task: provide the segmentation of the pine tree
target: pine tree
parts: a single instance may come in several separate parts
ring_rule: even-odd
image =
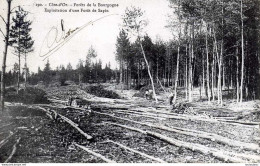
[[[124,72],[128,67],[128,60],[130,55],[131,57],[130,52],[131,46],[127,33],[122,29],[120,32],[118,38],[117,36],[116,51],[116,60],[119,62],[120,66],[120,82],[122,85],[123,81],[125,84],[129,84],[126,82],[124,82],[127,79],[122,79],[126,77],[126,73],[125,75]]]
[[[20,7],[17,8],[19,9],[15,11],[16,15],[12,19],[14,23],[10,30],[10,38],[9,43],[14,47],[18,57],[18,66],[19,64],[18,72],[17,91],[18,93],[20,85],[21,63],[21,56],[22,54],[25,56],[25,60],[27,59],[27,57],[28,53],[33,51],[32,45],[33,47],[34,42],[31,37],[30,34],[31,29],[30,26],[32,22],[31,21],[27,21],[26,18],[28,14],[29,13],[25,11]],[[26,61],[25,62],[25,68],[27,71],[27,66]]]

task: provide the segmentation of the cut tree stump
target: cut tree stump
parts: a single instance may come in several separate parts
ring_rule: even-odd
[[[98,158],[100,158],[104,161],[108,163],[117,163],[115,161],[108,159],[100,154],[97,153],[92,151],[89,149],[81,145],[74,143],[75,145],[76,146],[93,155],[97,157]]]

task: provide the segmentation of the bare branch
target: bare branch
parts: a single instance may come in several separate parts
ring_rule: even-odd
[[[14,6],[11,10],[11,13],[14,13],[12,11],[16,8],[21,6],[16,6],[15,8]]]
[[[0,28],[0,31],[4,37],[5,39],[6,37],[2,30]]]
[[[7,24],[4,18],[0,15],[1,19],[3,20],[5,24]]]

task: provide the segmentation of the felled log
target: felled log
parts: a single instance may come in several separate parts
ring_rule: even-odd
[[[65,121],[69,124],[84,136],[88,139],[91,139],[94,138],[83,131],[77,126],[79,125],[75,123],[66,117],[59,114],[56,114],[59,116]]]
[[[132,107],[124,104],[113,104],[109,103],[111,104],[103,103],[94,103],[96,104],[92,104],[91,107],[92,108],[102,108],[104,110],[115,109],[122,110],[126,110]]]
[[[183,115],[182,114],[168,113],[157,111],[156,112],[155,110],[147,112],[149,111],[144,111],[143,115],[147,115],[152,116],[155,118],[161,117],[162,118],[174,119],[183,120],[203,121],[213,123],[218,123],[223,122],[221,123],[226,123],[237,126],[241,126],[251,128],[258,128],[259,123],[257,122],[247,122],[237,121],[233,121],[218,119],[203,118],[199,116]],[[140,112],[136,113],[137,110],[127,110],[125,111],[129,111],[133,114],[140,114]],[[151,112],[155,111],[155,113],[153,113]],[[162,115],[163,113],[165,115]],[[159,115],[160,113],[161,115]]]
[[[222,143],[230,146],[239,147],[242,149],[257,151],[260,151],[260,148],[256,145],[258,144],[251,143],[247,143],[234,140],[212,133],[209,133],[200,131],[196,131],[196,133],[192,132],[191,130],[185,129],[176,129],[164,126],[160,126],[148,124],[145,124],[148,126],[160,129],[167,131],[173,132],[177,133],[191,136],[198,137],[211,140],[213,141]]]
[[[63,103],[61,104],[67,103],[67,101],[55,99],[48,98],[49,101],[59,103]]]
[[[92,151],[89,149],[81,145],[74,143],[75,145],[76,146],[93,155],[97,157],[98,158],[100,158],[104,161],[108,163],[117,163],[115,161],[108,159],[100,154],[97,153]]]
[[[117,111],[114,113],[118,113],[128,115],[132,115],[144,117],[149,118],[155,119],[155,118],[159,120],[165,120],[167,119],[159,116],[146,114],[144,113],[132,112],[128,113],[123,111]]]
[[[140,122],[124,118],[114,116],[109,114],[103,113],[97,113],[100,114],[105,115],[118,119],[130,122],[137,124],[143,125],[163,130],[177,133],[191,136],[198,137],[211,140],[213,141],[222,143],[230,146],[239,147],[242,149],[244,149],[256,151],[260,151],[260,147],[257,146],[257,144],[251,143],[247,143],[235,140],[230,139],[219,135],[217,134],[204,132],[202,131],[192,130],[183,128],[173,127],[168,127],[160,125],[155,125],[147,123]]]
[[[8,123],[10,124],[6,124],[2,126],[0,126],[0,130],[1,129],[8,126],[12,125],[14,123]]]
[[[224,120],[220,119],[218,120],[222,122],[233,123],[245,125],[259,125],[260,123],[260,122],[248,122],[242,121],[228,120]]]
[[[73,121],[66,117],[55,112],[54,110],[50,111],[47,110],[41,107],[37,107],[40,108],[42,108],[40,109],[48,113],[49,114],[51,114],[52,111],[57,116],[63,119],[63,120],[69,124],[84,136],[88,139],[90,139],[94,138],[83,131],[77,126],[79,125],[73,122]]]
[[[158,162],[161,163],[167,163],[161,159],[157,158],[154,157],[138,151],[128,147],[122,144],[115,142],[111,140],[106,141],[109,142],[110,142],[119,146],[122,148],[123,148],[130,151],[134,153],[136,153],[142,156]]]
[[[70,106],[61,105],[57,105],[43,104],[38,104],[35,106],[40,106],[52,108],[57,109],[57,108],[60,109],[68,109],[68,108],[81,111],[86,111],[90,113],[91,111],[91,109],[86,108],[82,108]]]
[[[16,141],[16,142],[13,146],[12,152],[11,153],[7,159],[6,159],[4,163],[6,163],[10,161],[15,153],[17,148],[16,148],[18,143],[19,143],[21,138],[19,137]]]
[[[9,140],[16,132],[12,133],[14,132],[10,132],[10,135],[5,138],[5,139],[0,142],[0,148],[2,148]]]
[[[161,134],[149,131],[145,131],[140,129],[136,129],[136,128],[118,124],[114,123],[106,122],[106,124],[110,124],[116,126],[117,126],[142,133],[153,137],[159,139],[168,143],[179,147],[183,147],[189,149],[193,151],[198,151],[204,154],[208,155],[210,154],[216,157],[225,161],[236,163],[243,163],[247,162],[246,160],[236,157],[232,157],[230,153],[221,151],[217,149],[213,148],[210,148],[203,145],[181,141],[178,140],[173,138],[170,138]],[[234,154],[233,152],[232,154]]]
[[[219,117],[214,117],[215,119],[220,120],[237,120],[239,118],[237,117],[233,117],[235,116],[231,117],[225,116],[227,117],[221,116],[217,116]]]

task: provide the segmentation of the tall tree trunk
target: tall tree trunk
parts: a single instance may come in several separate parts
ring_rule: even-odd
[[[127,63],[126,76],[126,82],[127,90],[129,90],[129,68]]]
[[[159,67],[158,60],[159,62],[158,57],[158,56],[157,54],[156,61],[157,61],[156,64],[156,72],[157,82],[158,85],[159,81],[158,83],[159,80]]]
[[[233,77],[231,64],[233,64],[233,60],[229,60],[229,72],[228,70],[229,74],[229,77],[230,79],[228,88],[230,86],[231,89],[233,89]]]
[[[172,58],[172,69],[171,73],[172,71],[171,76],[171,80],[172,86],[174,86],[175,74],[174,76],[175,71],[173,65],[174,67],[174,58]]]
[[[25,89],[27,86],[27,56],[25,52],[25,66],[24,64],[25,72],[25,84],[24,82],[25,85]]]
[[[242,57],[241,68],[241,79],[240,94],[240,103],[242,103],[243,99],[243,91],[244,75],[244,36],[243,32],[244,34],[244,30],[243,15],[243,0],[241,0],[241,14],[240,12],[241,16],[241,43],[242,55],[241,59]]]
[[[123,69],[122,60],[120,60],[120,78],[118,79],[121,81],[119,81],[121,85],[123,82]]]
[[[206,30],[206,53],[207,65],[207,69],[205,70],[207,70],[206,74],[208,75],[206,75],[207,81],[207,93],[206,91],[208,98],[208,102],[210,102],[210,96],[211,98],[210,93],[210,86],[209,82],[210,84],[209,71],[209,56],[208,41],[208,24],[205,26],[207,27]]]
[[[170,59],[169,57],[168,66],[168,74],[167,78],[168,88],[170,85],[170,69],[171,71],[170,66]]]
[[[164,87],[166,87],[166,82],[167,78],[166,74],[167,66],[167,60],[165,60],[165,64],[164,68],[165,66],[164,71],[164,78],[163,76],[164,80],[163,83],[164,81]]]
[[[222,38],[221,42],[221,46],[220,57],[220,66],[219,64],[220,68],[219,76],[220,78],[219,86],[220,90],[219,88],[220,92],[220,103],[222,107],[223,105],[223,100],[222,89],[223,89],[225,85],[224,86],[225,81],[224,80],[225,80],[224,75],[224,70],[222,72],[223,72],[223,86],[221,83],[221,70],[223,65],[223,70],[224,68],[223,61],[223,51],[224,47],[223,49],[224,45],[224,42]]]
[[[223,89],[225,90],[226,89],[226,85],[225,74],[226,70],[225,69],[225,65],[223,61],[222,68],[222,72],[223,70],[222,74],[223,78],[222,76],[223,84]]]
[[[215,29],[213,27],[214,42],[214,46],[217,58],[218,64],[218,78],[217,87],[218,103],[219,105],[221,102],[221,77],[222,79],[221,75],[222,77],[221,73],[222,65],[221,67],[222,63],[222,60],[221,55],[219,55],[217,42],[216,37]]]
[[[192,36],[191,43],[191,101],[192,99],[192,93],[194,84],[194,80],[195,72],[194,73],[195,69],[195,64],[194,49],[194,37],[195,39],[194,32],[194,28],[195,24],[194,26],[194,20],[192,23],[191,36],[192,34],[191,38]]]
[[[20,68],[21,68],[21,59],[20,59],[21,58],[20,51],[18,50],[18,81],[17,81],[17,95],[19,91],[19,88],[20,88]],[[18,45],[20,45],[18,44]],[[18,39],[19,40],[19,39]],[[19,42],[18,43],[19,43]],[[18,47],[19,47],[19,46]]]
[[[215,81],[214,77],[215,73],[214,70],[215,72],[215,57],[214,52],[213,50],[213,55],[212,68],[211,77],[212,85],[211,83],[212,97],[212,101],[215,101],[215,94],[214,90],[215,86]]]
[[[145,53],[141,42],[139,36],[138,38],[139,42],[142,52],[143,56],[147,66],[148,74],[150,78],[151,83],[152,85],[153,93],[156,103],[158,103],[158,101],[155,91],[154,84],[152,76],[150,72],[150,69],[148,61],[147,61]]]
[[[137,85],[139,88],[140,84],[140,61],[138,60],[137,68],[138,66],[137,74],[138,78],[137,81]]]
[[[191,48],[189,50],[189,77],[188,81],[189,79],[188,84],[189,98],[189,102],[193,101],[192,100],[192,54],[191,56],[192,52],[191,54]],[[191,43],[190,45],[189,43],[190,46],[188,47],[191,47]]]
[[[120,63],[120,76],[119,80],[121,88],[121,91],[123,91],[123,63],[121,58]]]
[[[239,91],[239,63],[238,50],[238,46],[236,49],[236,70],[237,68],[236,73],[236,79],[237,87],[236,85],[237,94],[236,92],[237,96],[236,94],[237,98],[237,104],[239,101],[239,96],[240,98]]]
[[[175,79],[174,94],[174,98],[173,102],[175,103],[176,102],[177,94],[177,88],[178,84],[177,86],[178,81],[179,69],[179,58],[180,54],[179,56],[180,52],[179,54],[180,50],[180,44],[179,42],[178,47],[177,60],[176,75]]]
[[[6,79],[5,81],[6,63],[7,55],[9,43],[8,44],[9,40],[10,21],[11,7],[11,0],[7,0],[8,5],[7,14],[6,32],[5,41],[5,48],[3,56],[2,68],[1,79],[1,108],[3,112],[4,110],[5,93],[5,83]]]
[[[224,69],[223,59],[224,43],[224,30],[223,32],[224,28],[224,1],[222,0],[222,22],[221,20],[222,28],[222,34],[221,38],[222,36],[221,43],[220,58],[220,74],[219,72],[220,76],[219,76],[221,79],[221,70],[223,65],[223,71],[222,69],[223,75],[223,85],[221,84],[221,80],[219,84],[220,88],[219,86],[220,90],[219,88],[220,92],[220,103],[222,107],[223,105],[223,100],[222,89],[225,88],[225,84]]]
[[[131,74],[132,70],[131,72],[131,66],[129,69],[129,75],[128,79],[129,83],[129,87],[131,90],[132,80],[131,76],[132,78]]]
[[[186,55],[185,67],[185,98],[187,101],[188,97],[188,61],[187,63],[188,59],[187,61],[188,57]],[[186,53],[187,55],[187,45],[186,47]]]
[[[204,55],[204,51],[202,54],[202,90],[204,93],[205,89],[205,68]]]

